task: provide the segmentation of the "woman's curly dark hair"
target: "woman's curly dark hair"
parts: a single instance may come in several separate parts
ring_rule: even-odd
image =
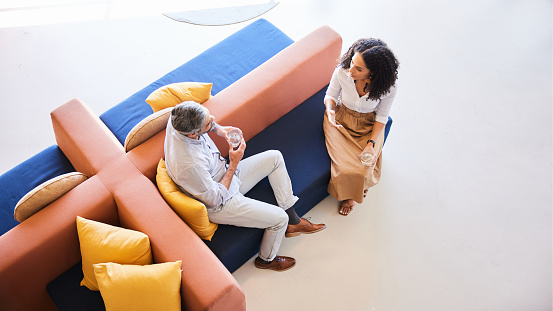
[[[389,92],[391,87],[394,86],[397,79],[399,63],[392,51],[388,48],[387,44],[379,39],[371,38],[367,39],[363,38],[356,41],[341,58],[340,62],[340,66],[345,69],[350,69],[352,58],[355,53],[361,53],[366,66],[371,72],[368,98],[372,100],[378,100]]]

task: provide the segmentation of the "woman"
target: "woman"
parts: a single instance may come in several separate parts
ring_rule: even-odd
[[[370,38],[357,40],[342,57],[332,76],[324,101],[326,108],[324,119],[325,142],[331,159],[331,179],[327,191],[340,202],[339,213],[346,216],[352,211],[355,204],[362,202],[369,188],[377,184],[380,178],[382,161],[381,150],[384,139],[384,129],[396,91],[397,70],[400,65],[392,52],[382,40]],[[362,153],[370,153],[374,158],[364,165],[361,161]]]

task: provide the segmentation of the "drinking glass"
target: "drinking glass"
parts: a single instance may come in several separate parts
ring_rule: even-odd
[[[240,144],[242,139],[242,136],[239,130],[233,129],[228,132],[228,134],[229,140],[234,148],[236,149]]]
[[[372,162],[373,162],[374,156],[372,153],[368,152],[363,152],[361,156],[361,161],[364,166],[371,166]]]

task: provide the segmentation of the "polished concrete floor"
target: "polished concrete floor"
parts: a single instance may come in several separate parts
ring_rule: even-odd
[[[255,269],[251,260],[233,274],[246,292],[248,311],[282,310],[429,311],[547,311],[552,309],[552,3],[548,0],[509,1],[501,0],[352,1],[308,0],[284,0],[263,16],[296,40],[326,23],[343,36],[343,50],[360,37],[379,37],[388,43],[401,62],[397,97],[392,109],[394,124],[384,151],[383,177],[380,184],[369,190],[368,199],[345,218],[337,214],[337,202],[329,196],[308,213],[314,222],[325,222],[329,228],[317,234],[286,239],[279,254],[296,257],[298,264],[291,270],[280,273]],[[218,27],[205,27],[175,22],[159,13],[197,8],[220,7],[255,2],[203,1],[193,5],[184,1],[113,1],[50,0],[46,1],[0,1],[0,147],[0,174],[55,142],[48,112],[73,97],[80,98],[99,114],[250,22]]]

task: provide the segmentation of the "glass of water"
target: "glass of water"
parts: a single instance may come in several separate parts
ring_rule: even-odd
[[[233,129],[228,132],[228,134],[229,140],[234,148],[236,149],[240,144],[242,139],[242,136],[239,130],[235,129]]]
[[[372,153],[368,152],[365,152],[361,154],[361,161],[364,166],[371,166],[372,162],[373,162],[374,156]]]

